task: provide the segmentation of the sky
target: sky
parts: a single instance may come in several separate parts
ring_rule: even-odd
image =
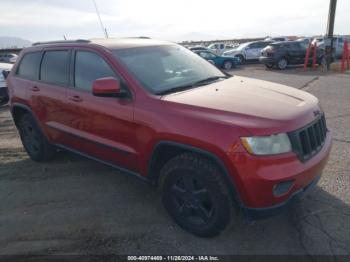
[[[318,35],[326,33],[329,0],[243,0],[218,0],[214,1],[194,0],[95,0],[99,9],[103,23],[111,37],[146,36],[173,41],[223,39],[251,37],[305,35]],[[33,41],[63,39],[64,34],[69,39],[104,37],[94,7],[93,0],[0,0],[0,36],[19,37]],[[335,27],[335,34],[350,34],[350,0],[338,0],[337,13]]]

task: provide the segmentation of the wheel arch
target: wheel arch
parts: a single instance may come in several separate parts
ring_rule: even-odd
[[[240,54],[237,54],[233,57],[242,57],[243,59],[242,61],[243,63],[246,59],[246,55],[242,53],[238,53]]]
[[[14,103],[11,107],[11,112],[15,125],[18,126],[19,121],[24,114],[31,114],[31,115],[35,120],[37,123],[38,124],[37,120],[30,107],[26,105],[18,103]]]
[[[224,68],[226,62],[230,62],[232,65],[232,69],[235,65],[235,63],[233,59],[231,59],[225,58],[222,63],[221,67]]]
[[[159,184],[160,175],[160,171],[163,165],[172,158],[179,154],[187,152],[191,152],[199,155],[211,161],[221,172],[223,178],[230,191],[231,195],[239,207],[242,205],[239,195],[233,180],[229,174],[228,170],[223,161],[217,156],[211,152],[203,149],[185,144],[180,143],[171,141],[160,141],[154,146],[148,166],[147,176],[152,184],[157,187]]]

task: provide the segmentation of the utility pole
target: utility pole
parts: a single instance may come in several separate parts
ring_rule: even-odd
[[[336,12],[337,0],[330,0],[329,11],[327,27],[327,32],[325,42],[325,49],[327,61],[327,67],[328,71],[330,69],[330,65],[332,61],[333,57],[333,44],[334,28],[335,16]]]
[[[94,4],[95,9],[98,17],[101,28],[104,34],[105,38],[108,38],[107,30],[103,25],[101,17],[96,3],[95,0],[92,0]]]

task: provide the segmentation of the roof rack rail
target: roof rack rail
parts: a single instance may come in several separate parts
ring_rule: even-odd
[[[151,37],[145,36],[136,36],[134,37],[125,37],[123,38],[130,39],[153,39]]]
[[[64,40],[52,41],[40,42],[36,42],[31,45],[34,46],[41,45],[52,44],[61,44],[78,43],[88,43],[92,41],[83,39],[78,39],[76,40]]]

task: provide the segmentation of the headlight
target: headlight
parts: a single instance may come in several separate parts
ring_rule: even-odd
[[[285,132],[280,134],[268,136],[246,137],[242,137],[241,139],[242,143],[248,152],[252,154],[259,155],[272,155],[286,153],[291,151],[291,144],[288,136]]]

